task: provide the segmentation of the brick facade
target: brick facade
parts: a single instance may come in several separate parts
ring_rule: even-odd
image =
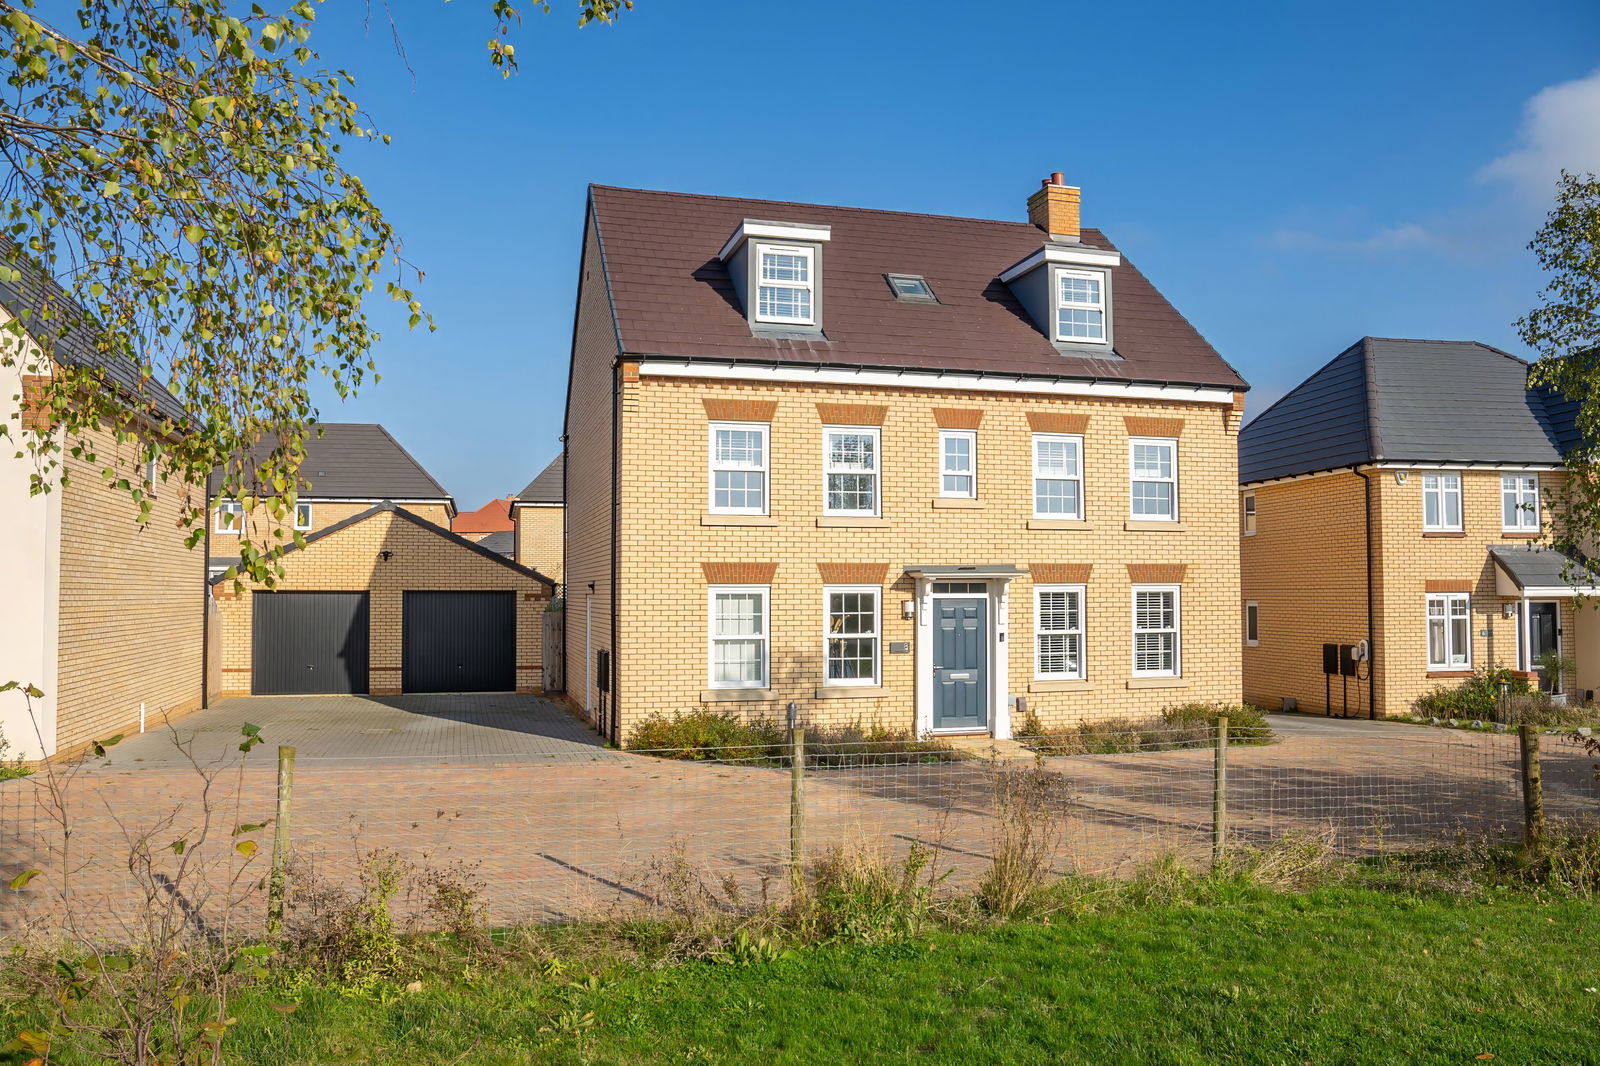
[[[559,506],[522,504],[514,507],[512,513],[515,526],[515,557],[516,561],[549,577],[560,585],[563,580],[563,558],[564,508]]]
[[[1242,538],[1242,599],[1259,603],[1259,644],[1243,651],[1245,698],[1272,708],[1293,696],[1303,710],[1319,711],[1325,708],[1322,643],[1353,643],[1368,637],[1364,483],[1358,475],[1346,472],[1244,488],[1242,494],[1256,497],[1257,533]],[[1504,611],[1518,600],[1500,596],[1487,545],[1526,543],[1528,536],[1501,532],[1500,470],[1461,470],[1463,532],[1439,535],[1423,531],[1422,468],[1401,471],[1363,467],[1371,479],[1373,552],[1375,685],[1350,683],[1349,712],[1366,715],[1370,705],[1379,716],[1408,713],[1414,699],[1438,685],[1459,683],[1461,671],[1428,671],[1426,597],[1429,593],[1464,592],[1471,594],[1471,667],[1519,666],[1519,622]],[[1564,641],[1576,634],[1571,598],[1558,599]],[[1337,676],[1332,683],[1334,713],[1344,710],[1343,684]],[[1560,474],[1540,474],[1541,493],[1558,486]]]
[[[404,591],[514,591],[517,595],[516,683],[518,692],[541,691],[541,622],[551,591],[544,583],[390,511],[382,511],[286,554],[282,560],[285,573],[276,586],[283,591],[369,591],[369,690],[374,696],[400,693],[402,658],[402,604]],[[221,662],[223,695],[249,693],[251,682],[252,621],[254,584],[237,591],[232,580],[213,586],[221,620]],[[379,555],[385,550],[393,554],[387,561]]]
[[[185,546],[188,528],[179,523],[184,503],[200,504],[203,489],[168,480],[157,485],[151,519],[142,526],[136,520],[138,509],[126,490],[112,487],[102,475],[103,468],[135,483],[144,477],[136,440],[119,443],[109,431],[89,432],[95,459],[66,454],[61,509],[59,639],[56,754],[69,754],[91,741],[136,728],[143,703],[148,727],[159,726],[162,715],[177,716],[200,707],[201,696],[205,558],[203,548]]]
[[[1027,573],[1009,583],[1006,688],[1050,726],[1119,715],[1146,717],[1175,702],[1241,698],[1236,493],[1236,420],[1216,406],[944,391],[696,381],[651,375],[622,385],[621,537],[616,699],[623,739],[647,715],[694,711],[710,698],[719,709],[778,718],[793,700],[807,722],[877,724],[908,732],[917,729],[917,654],[889,652],[891,642],[917,647],[918,623],[902,617],[901,602],[917,595],[908,566],[1008,563],[1053,580],[1086,584],[1086,680],[1034,681],[1034,579]],[[757,698],[708,688],[708,589],[710,584],[770,584],[770,687]],[[710,411],[751,410],[753,402],[771,407],[769,515],[707,515],[706,452]],[[833,583],[881,587],[881,687],[822,691],[823,585]],[[822,427],[826,417],[882,426],[881,518],[830,518],[822,514]],[[1160,531],[1129,522],[1128,415],[1179,436],[1179,523]],[[1085,522],[1032,522],[1032,431],[1084,433]],[[1132,678],[1132,585],[1144,581],[1181,584],[1182,677]],[[977,500],[953,508],[939,496],[938,428],[951,424],[977,425]],[[573,527],[568,539],[595,553],[604,535],[576,520],[579,513],[601,517],[605,472],[577,473],[588,449],[571,448]],[[582,692],[583,579],[570,558],[569,689]],[[574,402],[596,402],[575,377]]]

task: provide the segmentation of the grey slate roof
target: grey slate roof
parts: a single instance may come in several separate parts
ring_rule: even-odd
[[[16,283],[0,280],[0,305],[21,321],[29,334],[47,346],[56,362],[73,367],[103,369],[107,379],[140,408],[152,410],[158,416],[180,422],[187,418],[184,407],[167,389],[155,381],[142,381],[137,367],[127,358],[102,352],[94,342],[95,324],[88,319],[87,312],[40,266],[8,240],[0,239],[0,259],[19,270],[22,276]]]
[[[482,537],[477,542],[480,546],[496,552],[508,558],[514,558],[515,548],[515,531],[496,531]]]
[[[1562,463],[1563,421],[1570,423],[1571,410],[1526,386],[1529,363],[1479,342],[1366,338],[1340,354],[1244,427],[1240,437],[1240,480],[1247,483],[1379,461],[1541,465]]]
[[[1576,563],[1580,568],[1577,572],[1582,573],[1582,562],[1554,549],[1529,546],[1496,544],[1487,546],[1492,558],[1520,589],[1571,588],[1569,581],[1562,573],[1569,565]]]
[[[528,503],[562,505],[564,501],[564,452],[550,462],[547,466],[518,496],[518,502]]]
[[[300,468],[301,496],[312,499],[441,500],[454,503],[448,493],[380,424],[320,423],[307,434],[305,458]],[[263,461],[273,445],[263,442],[252,454]]]

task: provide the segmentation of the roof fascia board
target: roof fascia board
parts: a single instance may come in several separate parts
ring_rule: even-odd
[[[519,500],[512,503],[512,509],[523,507],[540,507],[559,508],[565,505],[562,503],[543,501],[525,501]]]
[[[767,366],[748,364],[718,364],[697,360],[641,358],[639,369],[640,376],[847,385],[1032,394],[1194,402],[1232,406],[1235,391],[1233,387],[1175,384],[1155,384],[1096,380],[972,374],[909,370],[846,369],[833,367]]]
[[[1242,489],[1281,484],[1347,473],[1354,473],[1358,468],[1356,464],[1278,477],[1239,482]]]
[[[725,261],[747,240],[753,238],[813,242],[828,242],[831,238],[831,225],[795,223],[750,219],[746,218],[723,245],[718,255],[719,260]]]
[[[1000,273],[999,280],[1006,283],[1046,263],[1055,263],[1085,266],[1114,267],[1122,265],[1120,253],[1081,246],[1066,247],[1053,244],[1048,244]]]
[[[1478,461],[1446,461],[1421,459],[1408,461],[1390,459],[1366,464],[1375,469],[1435,469],[1442,470],[1531,472],[1548,471],[1559,471],[1565,469],[1563,463],[1519,463],[1511,462],[1497,463]]]

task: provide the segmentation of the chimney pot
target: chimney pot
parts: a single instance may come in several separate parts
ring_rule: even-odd
[[[1051,176],[1051,184],[1060,186],[1065,184],[1063,172],[1053,172]]]

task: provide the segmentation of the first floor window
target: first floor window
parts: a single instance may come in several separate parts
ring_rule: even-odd
[[[940,495],[946,497],[975,498],[975,470],[976,432],[971,430],[946,430],[940,432],[941,480]]]
[[[1538,532],[1540,527],[1538,475],[1503,475],[1501,479],[1502,507],[1502,529],[1507,532]]]
[[[1245,536],[1254,535],[1257,530],[1257,498],[1254,494],[1243,497],[1242,531]]]
[[[214,532],[220,534],[239,534],[242,528],[243,506],[239,501],[225,500],[217,504]]]
[[[765,514],[767,510],[766,491],[768,464],[768,425],[755,423],[713,423],[710,430],[711,512],[745,514]]]
[[[1134,438],[1130,440],[1131,517],[1137,520],[1177,520],[1177,478],[1176,441],[1171,439]]]
[[[1257,646],[1259,641],[1259,610],[1258,603],[1254,601],[1245,603],[1245,637],[1247,646]]]
[[[825,685],[873,685],[878,683],[879,604],[881,590],[875,587],[843,587],[825,589]]]
[[[1036,661],[1035,676],[1040,679],[1075,680],[1084,678],[1083,611],[1084,590],[1082,586],[1035,586],[1036,625]]]
[[[1470,630],[1470,595],[1465,593],[1428,595],[1427,601],[1428,669],[1451,670],[1471,669]]]
[[[1135,676],[1179,676],[1180,668],[1179,626],[1179,590],[1177,586],[1135,586],[1133,592],[1133,672]]]
[[[1082,437],[1074,435],[1034,434],[1033,442],[1034,517],[1049,519],[1079,520],[1083,519],[1082,466]]]
[[[1423,475],[1423,523],[1425,531],[1462,531],[1462,511],[1461,476],[1457,474],[1432,473]]]
[[[294,524],[293,528],[297,531],[309,531],[312,527],[312,505],[308,503],[296,503],[294,513]]]
[[[144,464],[144,479],[147,495],[154,499],[159,472],[159,466],[158,459],[152,455]]]
[[[710,688],[766,688],[768,675],[768,611],[769,588],[765,586],[723,586],[710,589]]]
[[[878,513],[879,433],[878,428],[826,428],[824,432],[824,468],[825,490],[824,513],[830,515],[874,516]]]

